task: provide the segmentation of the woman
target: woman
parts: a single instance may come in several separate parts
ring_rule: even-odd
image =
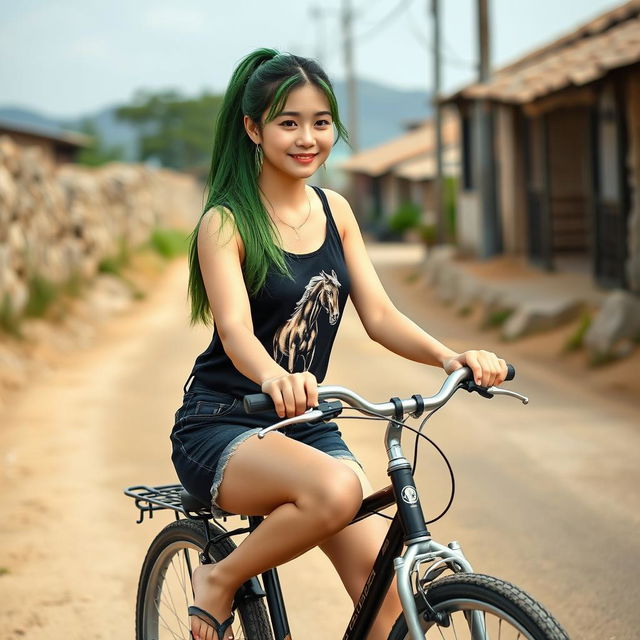
[[[485,351],[454,352],[420,329],[393,306],[370,263],[356,220],[346,200],[333,191],[307,186],[305,182],[326,160],[334,143],[334,129],[345,138],[331,84],[316,61],[261,48],[243,59],[233,74],[218,117],[206,207],[191,239],[189,290],[194,321],[216,322],[211,345],[198,357],[185,387],[184,405],[178,410],[172,436],[174,465],[185,489],[211,504],[215,514],[269,515],[224,561],[197,567],[193,576],[195,606],[190,609],[192,634],[198,639],[231,638],[232,604],[235,591],[248,579],[318,546],[330,557],[354,603],[358,599],[387,528],[382,519],[369,518],[346,528],[371,485],[333,422],[299,426],[258,439],[252,436],[261,428],[281,418],[294,416],[317,404],[317,383],[322,381],[346,300],[349,294],[369,336],[392,351],[407,358],[443,368],[447,373],[468,364],[482,385],[500,384],[507,374],[504,361]],[[383,640],[401,609],[396,590],[392,588],[373,626],[370,639]],[[249,417],[242,411],[241,396],[262,390],[273,398],[276,413]]]

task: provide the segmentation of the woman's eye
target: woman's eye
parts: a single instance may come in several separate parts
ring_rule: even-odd
[[[331,124],[331,122],[327,120],[321,120],[316,123],[317,124],[321,126],[330,126]]]
[[[284,127],[289,128],[289,125],[291,125],[295,126],[295,121],[291,120],[280,122],[281,126],[286,126]]]

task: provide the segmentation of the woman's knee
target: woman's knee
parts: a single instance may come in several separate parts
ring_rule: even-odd
[[[316,476],[316,481],[298,501],[298,506],[309,509],[313,514],[314,520],[318,520],[318,526],[328,535],[340,530],[350,523],[361,505],[363,494],[360,480],[352,470],[344,466],[332,464],[326,471]]]

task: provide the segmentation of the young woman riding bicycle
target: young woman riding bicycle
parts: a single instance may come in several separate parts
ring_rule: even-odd
[[[192,634],[199,640],[231,638],[230,621],[235,591],[245,581],[318,545],[330,559],[353,601],[359,597],[388,526],[382,519],[369,518],[347,527],[365,495],[373,490],[333,421],[271,433],[262,439],[254,437],[259,429],[278,420],[275,414],[246,415],[238,399],[247,394],[262,391],[272,396],[278,417],[298,415],[317,403],[317,384],[323,380],[346,300],[350,297],[369,336],[397,355],[451,372],[467,364],[483,386],[500,385],[507,373],[505,362],[486,350],[456,353],[428,334],[396,309],[383,288],[370,261],[355,218],[347,201],[335,191],[309,186],[305,183],[326,160],[334,144],[334,132],[346,139],[330,80],[314,60],[261,48],[247,55],[234,71],[217,120],[206,206],[192,236],[189,281],[192,321],[215,322],[212,342],[197,358],[186,383],[184,400],[171,435],[174,466],[186,490],[211,504],[214,514],[268,515],[264,522],[222,561],[195,568],[193,577],[195,607],[190,609]],[[391,588],[369,636],[372,640],[384,640],[401,609],[396,590]]]

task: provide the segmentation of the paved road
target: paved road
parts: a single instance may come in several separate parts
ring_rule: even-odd
[[[169,516],[136,525],[133,504],[120,493],[123,487],[136,483],[173,482],[168,436],[171,418],[180,401],[182,384],[194,357],[208,344],[208,330],[186,328],[185,263],[175,263],[155,292],[134,311],[101,330],[99,344],[74,354],[13,398],[14,402],[0,414],[0,448],[2,452],[0,548],[0,636],[3,640],[34,634],[51,639],[133,638],[133,610],[137,574],[147,545]],[[458,396],[435,418],[429,432],[446,451],[456,472],[457,496],[451,512],[431,529],[438,541],[459,540],[477,570],[499,575],[524,587],[550,607],[575,639],[623,639],[639,637],[638,582],[640,499],[638,408],[595,398],[589,390],[534,360],[527,360],[517,346],[491,345],[491,336],[481,335],[437,305],[421,286],[407,278],[418,256],[410,251],[375,247],[372,252],[389,292],[410,317],[456,349],[478,344],[499,349],[520,367],[516,388],[532,396],[528,408],[510,400]],[[443,377],[440,371],[402,360],[369,341],[351,308],[347,309],[326,381],[351,386],[372,400],[435,391]],[[315,550],[281,570],[294,637],[312,640],[340,637],[349,616],[349,602],[327,560]],[[345,421],[343,431],[377,488],[387,483],[381,425],[363,421]],[[424,447],[417,474],[427,512],[435,514],[448,499],[448,479],[441,461]]]

